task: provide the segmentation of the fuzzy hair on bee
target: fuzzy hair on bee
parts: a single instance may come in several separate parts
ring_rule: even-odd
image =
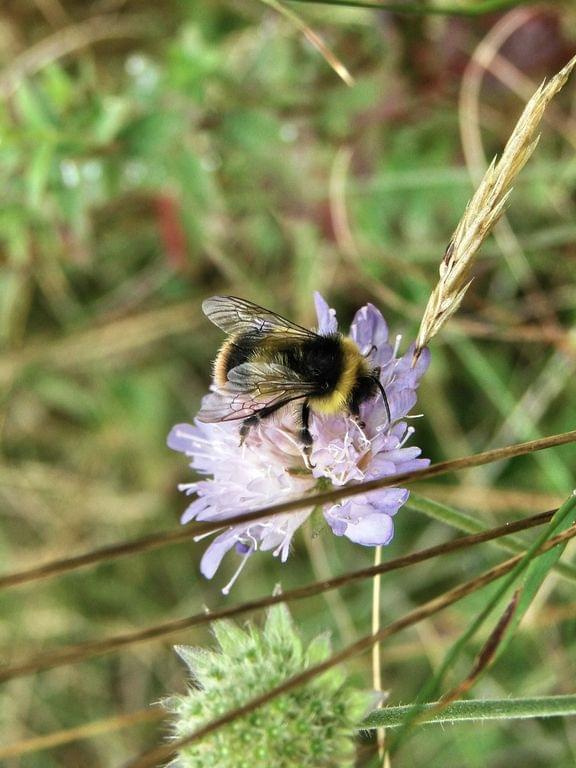
[[[380,381],[380,368],[371,366],[354,341],[337,332],[320,334],[300,326],[273,312],[243,299],[232,296],[215,296],[204,301],[202,307],[205,314],[214,324],[229,335],[220,349],[213,366],[214,393],[206,399],[197,418],[204,422],[224,422],[241,419],[240,435],[243,442],[251,427],[290,403],[301,403],[300,418],[300,438],[308,452],[313,442],[309,429],[310,411],[321,414],[347,414],[359,419],[360,404],[378,395],[382,396],[389,422],[391,418],[386,393]]]

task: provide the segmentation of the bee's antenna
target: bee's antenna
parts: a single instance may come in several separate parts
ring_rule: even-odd
[[[369,350],[365,353],[363,355],[364,358],[368,358],[373,352],[377,351],[378,347],[374,344],[373,343]]]
[[[383,399],[387,414],[389,424],[391,424],[391,414],[388,399],[383,386],[378,377],[374,377],[374,380],[379,388]]]

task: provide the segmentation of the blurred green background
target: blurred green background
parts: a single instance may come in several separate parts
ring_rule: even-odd
[[[167,450],[164,438],[174,422],[191,421],[209,384],[210,365],[222,336],[201,314],[201,299],[218,292],[244,296],[304,323],[313,323],[312,290],[321,290],[346,325],[367,300],[377,304],[406,345],[414,337],[446,245],[487,159],[501,150],[525,101],[542,78],[556,72],[576,50],[576,7],[553,2],[476,16],[416,15],[298,3],[285,6],[318,35],[355,78],[352,87],[343,82],[291,18],[257,0],[98,0],[4,0],[0,9],[0,344],[2,462],[0,466],[1,559],[5,572],[176,526],[186,503],[175,486],[191,477],[184,458]],[[576,316],[576,88],[574,77],[550,109],[538,150],[516,183],[507,219],[485,247],[463,309],[434,343],[431,367],[421,386],[416,441],[433,462],[573,428],[576,422],[574,321]],[[285,589],[372,563],[373,552],[333,537],[313,523],[284,567],[267,553],[254,556],[228,599],[219,593],[236,566],[226,561],[212,583],[199,576],[198,563],[205,544],[188,542],[6,591],[1,600],[0,645],[3,661],[70,643],[99,638],[267,594],[280,581]],[[0,690],[1,745],[139,710],[185,684],[168,639],[10,682]],[[553,719],[482,727],[422,728],[406,746],[397,765],[572,766],[576,761],[575,724]],[[572,489],[576,450],[570,446],[419,485],[419,492],[467,510],[489,525],[548,509]],[[573,585],[553,580],[511,651],[476,687],[478,697],[574,692],[576,630]],[[485,598],[481,594],[396,638],[382,649],[384,682],[392,703],[407,703]],[[167,729],[156,721],[118,730],[112,723],[101,735],[6,759],[6,768],[107,768],[162,740]],[[462,557],[427,563],[383,581],[383,621],[393,620],[415,605],[498,561],[498,551],[488,546]],[[307,636],[329,627],[337,646],[369,631],[371,587],[367,582],[292,607]],[[397,518],[397,535],[383,556],[394,557],[449,538],[452,530],[406,507]],[[364,656],[349,664],[361,685],[371,687],[370,659]],[[175,635],[174,643],[211,644],[208,628]],[[373,751],[367,748],[358,765],[375,765]],[[479,70],[471,57],[484,55],[488,70]]]

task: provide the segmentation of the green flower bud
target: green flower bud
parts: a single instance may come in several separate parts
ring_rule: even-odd
[[[340,669],[331,669],[306,684],[272,700],[254,712],[236,720],[201,740],[184,748],[170,764],[171,768],[289,768],[351,768],[354,764],[354,741],[355,729],[371,703],[371,696],[353,689]],[[185,695],[175,695],[164,701],[164,707],[174,714],[173,735],[176,739],[184,737],[208,722],[277,686],[286,679],[327,658],[331,650],[327,635],[318,636],[307,648],[297,632],[287,607],[278,605],[269,609],[264,631],[249,624],[244,631],[228,621],[218,622],[213,628],[220,649],[212,651],[180,645],[176,650],[190,669],[192,684]]]

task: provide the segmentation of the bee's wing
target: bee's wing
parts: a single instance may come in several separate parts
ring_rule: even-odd
[[[216,325],[227,333],[255,332],[264,334],[274,332],[281,332],[292,337],[296,336],[302,339],[307,339],[317,336],[314,332],[300,326],[273,312],[246,300],[232,296],[215,296],[205,300],[202,305],[203,313]]]
[[[244,363],[229,371],[227,384],[205,398],[202,408],[197,416],[199,421],[212,423],[249,418],[264,410],[274,410],[292,401],[310,396],[314,391],[314,385],[301,379],[295,371],[281,365],[264,363]]]

